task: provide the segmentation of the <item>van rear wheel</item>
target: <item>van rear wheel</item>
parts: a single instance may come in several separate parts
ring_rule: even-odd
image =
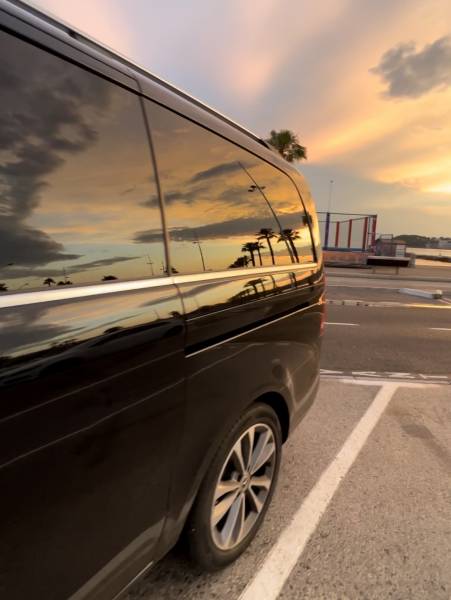
[[[236,559],[246,548],[252,540],[259,528],[270,503],[277,479],[280,463],[282,440],[280,423],[273,409],[262,403],[254,405],[242,416],[225,437],[212,463],[209,468],[194,505],[187,526],[189,547],[191,556],[198,565],[207,570],[215,570],[225,566]]]

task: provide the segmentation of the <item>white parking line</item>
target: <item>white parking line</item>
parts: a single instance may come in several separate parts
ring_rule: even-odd
[[[359,324],[352,323],[334,322],[326,322],[326,325],[330,325],[347,326],[359,326]]]
[[[369,407],[352,432],[334,459],[323,473],[295,514],[291,522],[283,532],[252,579],[238,600],[275,600],[278,596],[291,573],[332,498],[357,457],[390,401],[398,387],[398,383],[389,382],[383,384]]]

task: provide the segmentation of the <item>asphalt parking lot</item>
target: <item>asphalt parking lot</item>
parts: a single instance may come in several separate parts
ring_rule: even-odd
[[[425,598],[450,599],[451,593],[451,385],[397,381],[324,378],[316,403],[284,448],[284,456],[278,487],[264,525],[246,554],[227,570],[214,574],[201,574],[188,563],[181,549],[177,548],[151,570],[147,577],[132,589],[128,600],[211,599],[229,599],[256,600],[312,598]]]

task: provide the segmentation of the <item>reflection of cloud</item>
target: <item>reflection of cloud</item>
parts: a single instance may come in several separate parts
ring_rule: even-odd
[[[0,255],[4,264],[12,263],[16,265],[21,265],[31,267],[48,263],[52,261],[77,259],[81,255],[65,253],[63,245],[53,240],[45,233],[39,230],[27,227],[21,221],[11,217],[0,217]]]
[[[227,202],[228,205],[243,204],[243,193],[247,193],[247,189],[242,186],[228,186],[218,195],[214,193],[211,187],[198,185],[190,189],[184,190],[172,190],[164,193],[164,197],[165,205],[171,205],[177,202],[183,203],[189,205],[196,201],[207,197],[211,201]],[[157,196],[153,195],[147,200],[141,203],[141,206],[152,208],[159,207],[159,200]]]
[[[416,47],[414,43],[405,43],[389,50],[383,55],[379,64],[370,71],[379,75],[389,85],[385,95],[392,97],[418,97],[439,86],[446,86],[451,85],[451,38],[447,36],[438,39],[433,43],[425,45],[423,50],[416,52]]]
[[[122,196],[124,196],[133,192],[136,188],[136,186],[132,186],[134,187],[128,188],[124,190],[119,194]]]
[[[13,309],[3,309],[0,322],[2,333],[2,353],[4,357],[7,353],[21,347],[44,342],[44,341],[54,339],[58,336],[71,331],[75,331],[75,328],[64,324],[43,323],[43,318],[47,312],[48,308],[36,305],[29,305],[19,312]]]
[[[223,163],[197,173],[191,178],[191,182],[195,183],[196,182],[208,180],[225,174],[229,174],[237,172],[242,171],[242,167],[239,162],[235,161],[227,163]]]
[[[228,205],[243,205],[247,201],[249,201],[248,197],[243,197],[243,193],[247,193],[247,189],[242,186],[228,186],[219,194],[218,200],[222,201],[227,202]]]
[[[254,236],[259,229],[266,227],[274,228],[274,222],[272,217],[265,218],[255,217],[240,218],[194,227],[180,227],[170,228],[170,236],[173,241],[193,241],[197,236],[201,239],[220,239],[237,236]],[[162,234],[157,230],[142,231],[137,233],[134,241],[137,243],[151,243],[157,241]]]
[[[42,265],[52,261],[78,258],[78,255],[64,254],[64,247],[42,231],[27,226],[24,222],[39,204],[40,196],[47,184],[45,178],[64,164],[66,155],[80,152],[97,141],[97,132],[88,124],[84,111],[94,108],[104,108],[108,101],[107,92],[109,88],[99,79],[87,75],[82,71],[73,67],[69,78],[64,63],[56,63],[54,58],[43,53],[39,55],[40,66],[39,73],[22,75],[21,65],[27,61],[35,63],[35,50],[24,46],[19,40],[11,39],[12,46],[6,48],[1,58],[0,71],[2,82],[8,81],[8,86],[2,85],[2,109],[4,113],[0,120],[0,145],[4,158],[0,166],[0,253],[5,263],[27,266]]]
[[[27,277],[45,277],[62,276],[62,269],[56,269],[44,268],[29,270],[30,269],[10,268],[4,268],[4,277],[11,279],[17,279]],[[122,257],[118,256],[105,259],[101,259],[75,265],[71,265],[66,271],[66,275],[82,272],[104,266],[108,266],[122,262],[135,259],[140,257],[136,256]]]
[[[203,186],[196,186],[195,188],[184,190],[172,190],[164,193],[164,201],[167,206],[176,202],[182,202],[187,204],[191,204],[210,188]],[[159,206],[159,202],[158,197],[154,195],[146,201],[142,203],[142,206],[151,207],[151,208]]]

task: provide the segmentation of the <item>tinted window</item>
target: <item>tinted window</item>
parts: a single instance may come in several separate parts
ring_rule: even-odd
[[[286,239],[289,245],[293,262],[300,263],[314,261],[311,236],[307,218],[304,211],[299,195],[296,188],[288,176],[270,165],[262,162],[255,175],[260,190],[267,198],[274,210],[282,230],[282,237]],[[284,257],[285,263],[289,264],[289,258],[285,253]]]
[[[176,272],[187,273],[250,266],[266,266],[290,263],[290,255],[286,243],[280,239],[280,227],[264,194],[258,191],[257,177],[264,163],[252,155],[209,131],[153,103],[146,103],[152,130],[158,166],[162,180],[171,245],[171,263]],[[144,242],[152,242],[154,233],[143,230],[138,238]]]
[[[164,255],[160,218],[149,154],[138,98],[131,93],[90,73],[0,31],[0,84],[2,92],[0,123],[0,277],[3,291],[28,290],[46,286],[95,283],[162,275]],[[145,242],[138,237],[144,226],[154,231],[152,240]]]

